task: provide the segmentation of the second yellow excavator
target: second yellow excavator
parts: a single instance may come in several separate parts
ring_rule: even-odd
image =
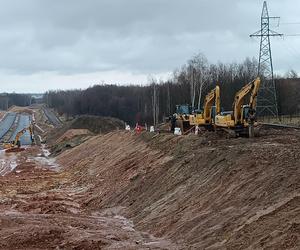
[[[28,127],[23,129],[17,133],[15,138],[14,141],[11,142],[4,145],[5,151],[6,152],[8,153],[13,152],[17,152],[22,151],[25,149],[21,148],[21,144],[20,139],[22,135],[28,131],[30,132],[30,136],[32,144],[34,142],[33,135],[33,130],[32,126],[30,126]]]
[[[208,129],[213,129],[215,121],[215,116],[219,114],[220,112],[220,88],[217,84],[217,86],[207,94],[204,101],[203,110],[202,112],[193,114],[189,116],[189,121],[191,126],[203,126],[207,128]]]
[[[241,135],[245,135],[249,137],[254,137],[254,127],[256,116],[256,108],[257,96],[261,81],[259,77],[247,84],[238,92],[236,93],[235,98],[233,105],[233,111],[228,112],[224,112],[220,114],[215,116],[215,123],[216,127],[225,129],[229,129],[228,132],[232,132],[237,136]],[[244,104],[245,100],[250,92],[250,98],[248,104]]]

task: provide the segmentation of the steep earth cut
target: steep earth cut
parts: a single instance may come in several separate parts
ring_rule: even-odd
[[[203,134],[200,138],[196,136],[175,137],[171,135],[153,135],[146,133],[139,135],[123,132],[115,132],[93,138],[79,146],[60,155],[58,161],[65,171],[68,172],[73,186],[81,186],[86,188],[86,194],[77,201],[87,214],[99,211],[104,215],[121,215],[132,220],[138,230],[150,232],[156,236],[172,240],[179,248],[186,249],[192,247],[196,249],[297,249],[300,245],[300,133],[293,130],[282,132],[269,130],[266,135],[252,140],[244,138],[234,139],[223,139],[212,133]]]

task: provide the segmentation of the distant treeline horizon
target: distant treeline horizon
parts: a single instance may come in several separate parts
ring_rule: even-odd
[[[133,124],[137,122],[142,123],[156,123],[161,121],[166,117],[174,113],[176,105],[181,104],[189,104],[197,109],[201,109],[206,94],[219,83],[221,90],[221,105],[224,110],[232,110],[232,105],[235,93],[239,90],[247,83],[255,79],[257,75],[258,61],[254,58],[246,58],[242,63],[229,63],[225,64],[220,62],[216,64],[209,63],[204,54],[197,54],[180,67],[174,71],[172,77],[165,81],[158,81],[152,78],[147,85],[121,85],[113,84],[109,85],[103,84],[90,87],[86,89],[64,90],[47,91],[44,95],[43,101],[50,107],[54,109],[62,115],[73,116],[89,114],[90,115],[109,116],[118,118],[128,123]],[[279,112],[280,115],[293,115],[300,114],[300,79],[295,71],[291,70],[283,76],[276,75],[275,79]]]
[[[173,76],[168,81],[157,81],[153,79],[145,86],[130,85],[126,86],[114,85],[95,85],[84,90],[50,91],[46,92],[44,96],[44,102],[51,108],[53,108],[61,114],[65,114],[69,116],[83,115],[85,114],[116,117],[132,124],[136,122],[145,123],[161,122],[164,118],[174,113],[176,105],[181,104],[189,104],[197,109],[201,109],[206,94],[219,83],[221,90],[221,104],[224,110],[231,110],[235,93],[239,90],[247,83],[251,81],[257,77],[258,63],[256,59],[246,58],[242,63],[216,64],[210,64],[203,54],[198,54],[192,58],[178,69],[173,72]],[[291,70],[283,76],[275,75],[278,106],[280,115],[289,115],[300,114],[300,81],[295,71]]]
[[[25,106],[29,106],[37,102],[37,99],[32,96],[32,94],[28,94],[10,93],[0,93],[0,110],[6,110],[13,106],[20,106],[24,107]]]

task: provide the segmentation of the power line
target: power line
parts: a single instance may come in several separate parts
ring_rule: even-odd
[[[300,36],[300,32],[299,34],[286,34],[283,36],[288,37],[295,37]]]
[[[280,25],[300,25],[300,22],[287,22],[285,23],[280,23]]]
[[[283,51],[286,51],[289,57],[286,57],[284,58],[285,62],[284,62],[290,69],[294,67],[290,64],[290,60],[287,59],[290,57],[296,58],[295,57],[300,60],[300,53],[296,50],[289,44],[288,45],[287,41],[283,41],[280,43],[278,43],[282,48]]]
[[[300,51],[299,53],[298,49],[295,48],[292,44],[285,40],[286,43],[285,44],[290,51],[292,51],[294,55],[297,55],[300,59]]]

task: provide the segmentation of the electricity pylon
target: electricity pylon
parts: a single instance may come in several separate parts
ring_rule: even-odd
[[[271,48],[270,37],[280,37],[284,34],[280,34],[270,29],[270,21],[271,19],[275,20],[281,17],[270,17],[268,12],[267,3],[268,2],[264,1],[263,6],[261,17],[261,29],[250,36],[251,37],[261,37],[260,46],[259,58],[258,75],[262,78],[262,83],[260,89],[258,93],[257,102],[257,112],[259,116],[278,116],[278,110],[276,90],[273,71],[273,66]]]

